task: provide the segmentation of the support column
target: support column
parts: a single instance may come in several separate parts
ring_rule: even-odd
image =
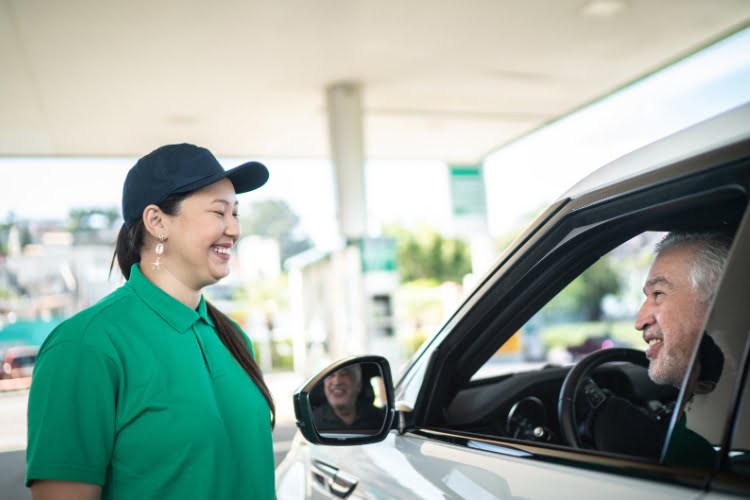
[[[337,215],[340,233],[348,242],[357,241],[366,234],[367,222],[364,171],[364,148],[361,87],[357,82],[344,82],[329,86],[326,91],[331,155],[335,170],[335,175],[337,202]]]
[[[344,294],[337,302],[335,320],[329,325],[328,336],[329,355],[335,358],[348,354],[368,352],[368,334],[365,315],[366,301],[360,255],[360,245],[367,232],[367,222],[364,170],[365,159],[361,84],[355,82],[341,82],[331,85],[326,89],[331,157],[334,166],[339,234],[344,238],[347,246],[337,251],[331,260],[329,283],[340,285]]]

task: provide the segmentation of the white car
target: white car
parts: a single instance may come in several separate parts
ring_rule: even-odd
[[[306,383],[293,397],[299,431],[289,453],[276,472],[278,498],[312,498],[621,499],[750,498],[750,384],[748,380],[750,344],[750,105],[746,105],[656,142],[598,170],[574,186],[509,247],[437,333],[419,349],[393,385],[387,361],[377,356],[350,358],[334,364]],[[731,255],[705,323],[704,336],[714,340],[713,353],[722,358],[714,370],[715,390],[692,398],[682,389],[656,385],[647,377],[644,341],[632,325],[642,298],[640,290],[656,239],[667,230],[719,230],[733,236]],[[336,420],[321,414],[332,373],[347,367],[349,380],[334,388],[342,398],[361,375],[356,408],[376,408],[368,422],[360,426],[335,425]],[[620,268],[617,289],[635,288],[636,296],[586,302],[581,291],[608,280],[606,269]],[[708,448],[708,458],[678,451],[679,413],[671,409],[685,407],[688,428],[701,436]],[[546,359],[525,359],[518,340],[529,333],[545,341]],[[608,304],[608,312],[575,309],[583,303]],[[602,413],[598,409],[613,398],[630,403]],[[703,355],[697,346],[692,358]]]

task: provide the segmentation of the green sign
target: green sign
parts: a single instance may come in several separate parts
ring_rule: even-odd
[[[467,216],[484,218],[486,214],[486,203],[484,186],[481,167],[480,165],[449,165],[450,175],[450,186],[452,201],[452,207],[453,215],[457,217],[463,217]]]
[[[360,242],[361,262],[362,272],[369,272],[381,271],[389,272],[395,272],[397,268],[397,253],[396,242],[394,238],[384,237],[378,238],[363,238]]]

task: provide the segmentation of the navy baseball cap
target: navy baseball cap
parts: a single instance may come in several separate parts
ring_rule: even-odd
[[[157,204],[173,194],[191,192],[207,186],[224,178],[228,178],[233,184],[236,194],[254,190],[265,184],[269,177],[269,172],[263,164],[254,161],[248,162],[229,170],[224,170],[212,153],[208,149],[185,143],[163,146],[142,157],[129,171],[125,180],[122,197],[122,210],[125,223],[129,228],[142,217],[143,210],[150,204]]]

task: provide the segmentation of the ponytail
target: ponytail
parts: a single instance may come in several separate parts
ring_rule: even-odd
[[[143,222],[139,220],[130,228],[123,224],[118,234],[115,249],[110,266],[110,277],[116,259],[119,268],[123,276],[128,281],[132,265],[141,261],[140,251],[143,241]]]
[[[208,302],[206,302],[207,310],[209,315],[215,323],[217,332],[220,339],[225,346],[247,374],[251,378],[266,400],[271,412],[271,421],[272,429],[275,425],[275,405],[271,394],[265,382],[262,374],[250,351],[247,338],[228,317]]]

